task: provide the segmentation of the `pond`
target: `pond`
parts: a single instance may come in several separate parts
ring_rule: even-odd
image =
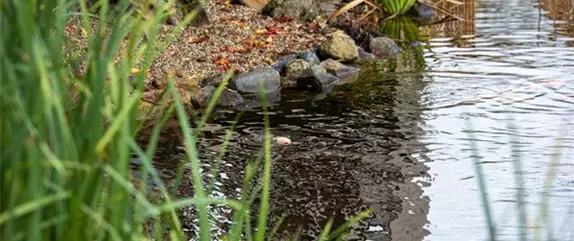
[[[476,144],[488,191],[497,232],[502,240],[517,240],[517,191],[515,159],[520,159],[529,232],[534,232],[549,167],[556,167],[548,210],[553,234],[560,240],[574,239],[571,227],[574,223],[574,51],[574,5],[571,1],[545,0],[467,0],[459,7],[446,0],[443,6],[467,21],[454,21],[419,27],[415,37],[420,45],[406,44],[400,56],[395,60],[366,63],[359,77],[353,82],[338,86],[330,92],[311,96],[307,93],[284,92],[270,108],[271,131],[273,135],[290,137],[294,144],[273,147],[273,169],[271,201],[271,221],[286,214],[282,232],[295,232],[300,225],[306,238],[316,237],[329,217],[335,217],[335,224],[341,224],[345,219],[362,210],[370,209],[375,212],[369,219],[353,227],[352,240],[486,240],[488,232],[473,162],[474,153],[470,143]],[[223,160],[220,192],[227,196],[236,195],[241,184],[245,162],[256,156],[262,142],[263,114],[259,108],[245,112],[238,123]],[[215,159],[225,133],[236,116],[236,111],[217,110],[207,127],[199,148],[203,161]],[[409,34],[402,34],[400,24],[397,37],[413,37]],[[169,170],[169,163],[159,164]]]

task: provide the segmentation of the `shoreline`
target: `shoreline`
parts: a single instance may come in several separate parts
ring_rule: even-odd
[[[335,85],[346,81],[350,78],[356,78],[360,69],[351,65],[358,61],[394,57],[400,50],[393,40],[386,38],[382,43],[382,53],[376,53],[371,44],[370,50],[374,55],[357,46],[354,39],[341,30],[325,22],[321,23],[320,17],[311,22],[284,17],[272,18],[246,6],[219,1],[210,1],[204,9],[206,11],[199,24],[190,24],[157,55],[145,75],[145,89],[139,109],[144,119],[152,118],[166,107],[158,102],[159,98],[166,87],[168,77],[172,77],[185,105],[196,110],[206,106],[223,77],[232,68],[236,70],[217,103],[219,107],[235,108],[240,107],[258,92],[257,85],[263,82],[267,93],[276,93],[285,88],[293,88],[310,90],[316,92],[327,92]],[[164,24],[160,29],[158,37],[160,41],[167,39],[176,26]],[[77,27],[72,23],[71,28],[77,31]],[[134,69],[132,74],[138,73],[140,69]]]

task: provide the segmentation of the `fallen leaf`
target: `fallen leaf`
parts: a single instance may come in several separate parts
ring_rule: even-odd
[[[266,26],[266,30],[270,33],[268,34],[282,34],[284,32],[284,28],[280,26],[269,26],[267,28]]]
[[[246,29],[244,28],[248,28],[248,24],[247,22],[243,22],[235,20],[232,20],[234,21],[230,21],[234,24],[240,27]]]
[[[269,43],[273,42],[273,38],[271,37],[269,37],[265,39],[265,42]]]
[[[276,21],[283,23],[295,21],[294,20],[293,18],[285,17],[284,16],[282,17],[275,18]]]
[[[219,57],[214,63],[218,65],[226,65],[230,63],[232,62],[227,58],[223,57]]]
[[[237,46],[232,48],[232,52],[237,53],[246,53],[250,51],[250,48],[246,48],[245,46]]]
[[[228,65],[224,65],[220,67],[219,70],[224,71],[226,71],[230,69]]]
[[[191,38],[186,42],[189,44],[195,44],[207,41],[208,39],[209,41],[209,37],[206,35],[202,35],[202,36],[195,38]]]
[[[270,32],[265,29],[258,29],[254,31],[256,32],[255,33],[258,35],[264,35],[269,33]]]

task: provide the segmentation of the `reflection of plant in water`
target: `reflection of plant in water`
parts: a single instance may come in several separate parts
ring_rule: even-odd
[[[396,18],[390,19],[381,23],[379,29],[379,31],[383,33],[389,37],[396,40],[409,41],[421,41],[418,27],[410,18],[406,17],[398,17]]]
[[[414,43],[421,41],[421,39],[418,26],[408,17],[398,17],[382,22],[379,28],[379,31],[389,37],[396,41],[403,50],[403,52],[397,56],[396,60],[392,60],[388,63],[395,66],[390,68],[392,72],[402,72],[419,71],[423,69],[425,65],[425,61],[422,46],[414,46]]]

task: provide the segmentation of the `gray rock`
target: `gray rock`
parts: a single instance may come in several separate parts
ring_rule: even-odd
[[[393,57],[400,53],[401,52],[401,48],[391,39],[386,37],[375,37],[377,38],[372,38],[370,41],[369,46],[373,54],[378,57],[387,58]]]
[[[319,13],[319,10],[316,3],[312,0],[271,0],[263,10],[263,14],[268,15],[275,18],[282,17],[304,20],[311,20],[317,17]]]
[[[352,61],[358,58],[358,48],[353,39],[342,31],[336,31],[330,35],[328,39],[321,45],[320,51],[322,55],[338,60],[345,61]]]
[[[287,64],[290,63],[288,62],[297,58],[296,55],[290,55],[282,59],[278,62],[272,65],[272,67],[278,71],[279,73],[283,73]]]
[[[378,58],[375,55],[364,50],[363,48],[359,47],[358,50],[359,55],[358,59],[361,60],[374,60]]]
[[[286,67],[285,72],[286,77],[291,78],[295,78],[304,77],[303,74],[304,76],[306,70],[311,67],[311,64],[304,60],[300,59],[296,59],[289,62]]]
[[[309,77],[305,75],[307,74],[306,70],[311,67],[311,64],[304,60],[300,59],[296,59],[291,61],[286,65],[285,72],[285,78],[282,79],[282,87],[285,88],[289,88],[296,87],[297,85],[297,80],[298,78]]]
[[[217,101],[217,106],[226,107],[236,107],[243,104],[244,100],[242,96],[236,91],[226,88],[224,88]],[[208,105],[212,98],[213,98],[216,91],[216,87],[210,85],[205,87],[201,88],[199,95],[197,98],[196,103],[199,107],[204,107]]]
[[[259,95],[253,95],[249,96],[245,96],[245,101],[240,105],[236,107],[236,109],[243,110],[247,110],[257,108],[259,108],[263,106],[263,102],[261,100]],[[281,91],[276,91],[274,92],[266,93],[267,105],[268,106],[270,106],[281,101]]]
[[[297,58],[304,60],[309,63],[313,65],[316,65],[320,63],[321,62],[317,55],[316,55],[315,51],[309,50],[305,51],[303,51],[296,54]]]
[[[358,74],[360,70],[359,68],[345,65],[341,63],[331,59],[328,59],[322,62],[321,62],[320,66],[327,70],[327,72],[332,74],[336,76],[341,79],[346,79],[352,77],[356,77]]]
[[[414,16],[415,21],[419,24],[426,24],[430,23],[435,13],[435,11],[432,7],[427,4],[423,3],[421,3],[417,1],[412,7],[409,12],[410,15]]]
[[[281,85],[281,80],[279,72],[275,69],[271,67],[261,67],[256,69],[255,69],[250,72],[241,74],[237,76],[231,81],[230,86],[234,89],[242,93],[260,93],[260,85],[262,85],[264,93],[274,92],[279,90]]]
[[[308,76],[310,77],[300,78],[297,81],[297,87],[302,88],[309,89],[314,91],[323,92],[329,90],[341,80],[332,74],[328,73],[326,69],[318,65],[314,65],[306,70]]]

